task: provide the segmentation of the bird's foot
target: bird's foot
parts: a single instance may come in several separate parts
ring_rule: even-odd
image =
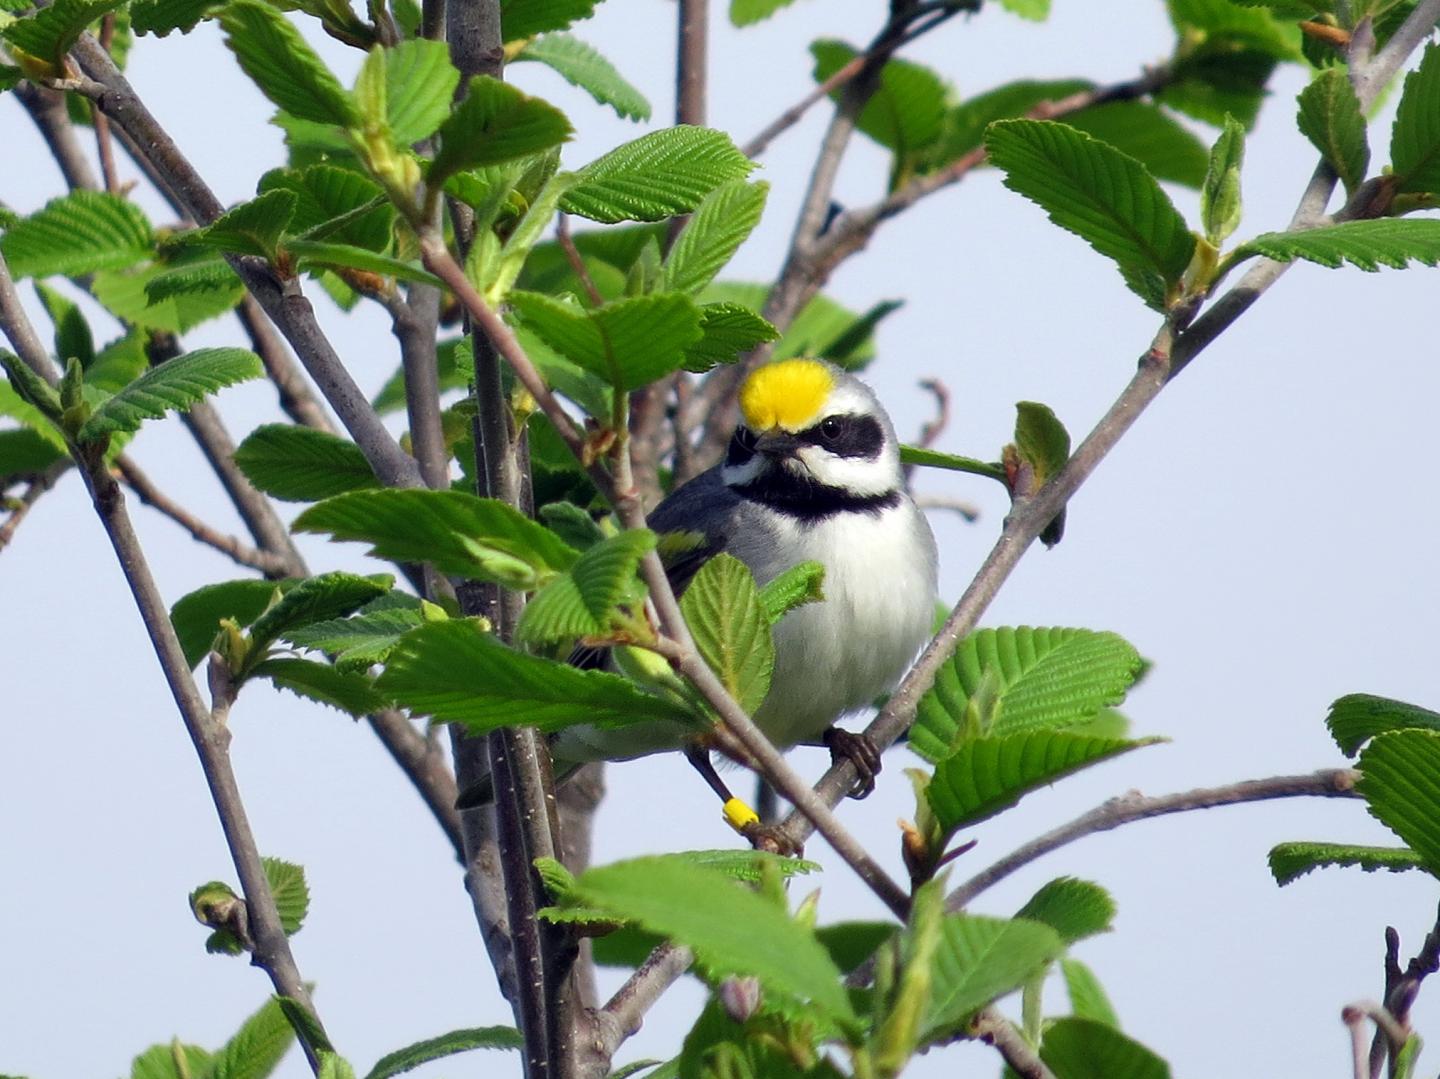
[[[757,820],[740,828],[740,834],[744,836],[756,850],[765,851],[787,857],[802,857],[804,852],[802,843],[796,841],[788,835],[781,826],[765,824]]]
[[[833,764],[847,759],[856,769],[858,779],[847,797],[862,800],[874,791],[876,778],[882,767],[880,749],[872,739],[864,734],[857,734],[832,726],[822,736],[822,743],[829,748]]]

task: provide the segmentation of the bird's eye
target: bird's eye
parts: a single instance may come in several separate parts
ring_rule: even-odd
[[[843,432],[844,426],[840,419],[832,416],[822,420],[819,426],[821,437],[828,441],[833,441],[839,438]]]
[[[734,440],[737,445],[746,450],[753,450],[756,443],[756,437],[753,431],[743,425],[738,425],[734,433]]]

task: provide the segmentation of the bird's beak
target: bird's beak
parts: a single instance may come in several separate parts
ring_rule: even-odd
[[[779,428],[773,428],[757,435],[755,446],[756,451],[769,457],[776,458],[791,456],[803,443],[794,436]]]

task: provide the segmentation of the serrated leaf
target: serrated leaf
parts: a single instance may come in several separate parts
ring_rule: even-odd
[[[1094,1020],[1116,1028],[1120,1027],[1118,1016],[1098,979],[1086,964],[1067,956],[1060,961],[1061,974],[1065,981],[1073,1017]]]
[[[1190,262],[1195,239],[1165,193],[1137,161],[1069,126],[1046,121],[1008,120],[992,124],[985,138],[991,161],[1006,173],[1005,185],[1040,205],[1057,225],[1076,234],[1117,263],[1129,286],[1151,306],[1162,310]]]
[[[470,622],[457,620],[426,625],[406,635],[392,654],[376,688],[416,714],[459,724],[476,734],[511,725],[530,725],[549,732],[585,722],[600,727],[619,727],[638,722],[664,720],[685,724],[693,719],[679,704],[644,692],[623,677],[598,670],[580,670],[564,664],[520,653],[504,646]]]
[[[129,200],[107,194],[80,190],[48,202],[41,210],[8,226],[0,240],[0,247],[14,277],[78,276],[101,270],[132,266],[150,253],[154,238],[144,214]]]
[[[575,879],[572,900],[633,923],[690,947],[713,976],[734,974],[755,976],[767,992],[810,1002],[834,1019],[852,1020],[855,1014],[841,981],[840,972],[811,931],[770,900],[722,874],[675,858],[662,856],[635,859],[588,870]]]
[[[597,0],[506,0],[500,5],[503,41],[510,42],[548,32],[562,30],[574,22],[587,19],[592,15]]]
[[[822,294],[816,296],[802,308],[780,337],[772,352],[775,361],[798,356],[826,359],[849,371],[857,370],[867,365],[875,356],[873,332],[879,321],[900,306],[896,301],[884,301],[860,316]],[[702,293],[701,300],[733,303],[757,312],[764,309],[769,291],[768,286],[733,282],[714,283]]]
[[[568,572],[560,575],[543,587],[526,606],[516,630],[517,639],[531,643],[557,641],[604,634],[610,629],[617,606],[636,597],[639,588],[635,572],[643,555],[655,547],[656,535],[647,529],[623,531],[585,549]]]
[[[137,34],[151,34],[163,38],[176,29],[188,34],[210,11],[218,6],[217,0],[132,0],[130,7],[133,31]]]
[[[1301,259],[1333,269],[1347,263],[1368,272],[1377,271],[1382,265],[1403,270],[1411,261],[1432,267],[1440,263],[1440,221],[1428,219],[1388,218],[1384,219],[1351,221],[1292,233],[1284,232],[1262,234],[1237,248],[1225,263],[1228,268],[1247,258],[1260,256],[1286,262]]]
[[[1134,647],[1116,634],[1081,629],[1009,627],[979,630],[966,637],[938,672],[934,685],[921,701],[909,742],[912,749],[933,763],[948,755],[967,724],[967,708],[987,677],[996,681],[989,733],[1000,735],[1045,728],[1058,729],[1083,722],[1107,706],[1118,705],[1144,664]]]
[[[319,268],[358,271],[440,287],[440,280],[416,262],[403,260],[351,245],[324,241],[290,239],[285,242],[284,249],[297,260],[297,268],[308,271]]]
[[[237,303],[245,288],[231,267],[221,258],[215,257],[160,270],[146,280],[143,287],[148,308],[176,298],[186,298],[197,294],[206,295],[221,293],[234,297],[230,304]]]
[[[296,203],[289,230],[298,238],[344,244],[383,254],[390,249],[395,211],[385,198],[380,186],[354,170],[321,163],[302,169],[274,169],[262,176],[257,189],[262,193],[284,189],[296,195]]]
[[[1283,886],[1318,868],[1333,866],[1355,866],[1367,872],[1374,872],[1382,869],[1392,872],[1426,868],[1424,861],[1413,851],[1407,848],[1390,848],[1321,842],[1297,842],[1278,843],[1268,854],[1268,864],[1277,884]]]
[[[1168,4],[1172,21],[1182,35],[1187,27],[1202,31],[1208,38],[1223,40],[1232,47],[1239,44],[1262,51],[1278,60],[1298,61],[1302,59],[1300,48],[1301,35],[1297,26],[1280,21],[1267,10],[1235,3],[1230,0],[1169,0]]]
[[[268,678],[277,688],[286,689],[308,700],[337,709],[355,718],[361,718],[387,708],[389,701],[376,691],[368,678],[358,671],[340,669],[329,664],[290,657],[276,657],[262,661],[248,671],[247,678]]]
[[[1299,94],[1297,122],[1300,130],[1312,143],[1335,172],[1351,195],[1364,180],[1370,157],[1365,119],[1354,89],[1344,69],[1332,68],[1322,72]],[[1436,151],[1440,155],[1440,114],[1437,114]]]
[[[1337,699],[1331,706],[1325,722],[1342,753],[1352,757],[1366,741],[1380,734],[1403,729],[1422,729],[1440,731],[1440,714],[1418,706],[1391,699],[1368,694],[1350,694]]]
[[[746,177],[754,164],[742,154],[726,134],[711,129],[681,125],[647,134],[620,146],[578,171],[578,181],[561,201],[561,208],[570,213],[608,224],[624,220],[655,221],[693,211],[709,193],[726,182]]]
[[[261,863],[274,898],[282,929],[287,936],[299,931],[308,911],[309,893],[303,868],[297,864],[271,857],[264,857]]]
[[[434,133],[449,114],[460,75],[450,60],[448,47],[442,42],[419,38],[403,41],[385,50],[386,114],[391,136],[401,146],[413,145]]]
[[[611,106],[620,117],[636,120],[649,120],[651,115],[650,104],[641,92],[628,82],[608,60],[590,45],[568,34],[550,33],[529,41],[511,62],[534,61],[548,66],[571,84],[587,92],[598,104]]]
[[[387,575],[367,577],[341,571],[333,571],[300,580],[286,591],[280,600],[255,619],[249,630],[253,658],[263,659],[263,651],[277,638],[298,627],[347,615],[388,592],[393,585],[393,578]]]
[[[1021,456],[1032,468],[1037,489],[1061,470],[1070,457],[1070,436],[1049,406],[1034,402],[1020,402],[1016,404],[1017,416],[1015,431],[1016,446]]]
[[[769,18],[778,11],[790,5],[795,0],[730,0],[729,15],[732,25],[742,27],[754,24]]]
[[[1164,109],[1144,102],[1115,102],[1068,115],[1064,122],[1138,160],[1155,179],[1177,183],[1192,188],[1199,188],[1205,177],[1208,154],[1206,145]]]
[[[886,61],[880,71],[878,85],[859,113],[855,124],[861,132],[901,157],[912,154],[937,139],[949,89],[943,79],[931,69],[909,61],[892,58]],[[857,50],[844,42],[833,40],[819,40],[811,43],[810,50],[815,60],[813,76],[817,83],[823,82],[858,55]],[[846,89],[841,88],[831,92],[832,99],[839,102]]]
[[[162,298],[149,296],[149,288],[173,271],[163,263],[153,263],[134,270],[97,272],[92,281],[91,289],[96,299],[116,317],[139,328],[174,333],[183,333],[234,308],[246,291],[237,277],[226,287],[213,289],[174,291]]]
[[[937,763],[933,777],[926,788],[926,798],[942,828],[948,833],[989,818],[1017,803],[1024,795],[1083,769],[1145,745],[1153,744],[1160,739],[1118,740],[1051,730],[1033,730],[1021,733],[966,739],[954,752]]]
[[[267,424],[257,428],[235,449],[234,460],[252,484],[262,491],[280,500],[314,502],[353,490],[374,488],[380,485],[363,454],[353,442],[325,432],[288,424]]]
[[[182,234],[181,243],[231,253],[256,256],[274,262],[277,243],[289,224],[298,199],[290,191],[272,190],[261,194],[251,201],[239,204],[223,214],[208,226]]]
[[[121,6],[124,0],[57,0],[31,14],[13,21],[0,30],[0,35],[11,45],[35,59],[44,61],[49,67],[49,74],[56,77],[64,77],[64,56],[86,28],[107,13]]]
[[[700,309],[687,297],[670,292],[618,301],[588,310],[538,294],[518,291],[511,294],[510,301],[528,327],[563,356],[622,390],[635,390],[680,368],[685,360],[686,349],[701,340]]]
[[[1431,43],[1425,50],[1419,67],[1406,76],[1403,91],[1392,130],[1390,152],[1398,192],[1440,192],[1440,48]]]
[[[523,1035],[516,1029],[505,1025],[457,1030],[412,1044],[382,1057],[366,1075],[366,1079],[388,1079],[431,1061],[476,1049],[524,1049]]]
[[[77,434],[77,441],[88,442],[108,434],[136,430],[147,419],[162,417],[169,410],[183,410],[225,387],[262,376],[264,372],[258,356],[248,350],[233,348],[214,348],[190,352],[152,368],[98,406]]]
[[[936,145],[926,154],[926,166],[933,169],[947,164],[981,145],[986,127],[996,120],[1022,117],[1042,103],[1059,100],[1094,88],[1094,84],[1086,80],[1067,79],[1063,80],[1020,80],[1002,85],[949,107],[943,120],[941,135]]]
[[[775,647],[770,632],[770,620],[762,607],[753,576],[743,562],[723,552],[707,560],[691,580],[681,598],[681,608],[701,655],[747,714],[753,714],[763,703],[768,693],[775,663]]]
[[[302,513],[293,524],[293,531],[329,533],[335,540],[368,542],[373,556],[387,560],[434,564],[441,572],[492,580],[483,556],[476,554],[476,544],[521,561],[542,577],[571,568],[578,554],[546,528],[502,502],[455,491],[381,490],[348,493],[321,502]]]
[[[192,668],[207,655],[219,630],[221,619],[232,619],[241,627],[250,625],[280,593],[298,583],[290,580],[278,582],[253,579],[243,579],[204,586],[189,593],[176,602],[170,610],[170,619],[188,663]]]
[[[932,963],[932,990],[922,1030],[922,1041],[939,1040],[963,1025],[978,1010],[1019,987],[1064,952],[1064,943],[1051,927],[1036,922],[1002,919],[955,913],[943,918],[941,939]]]
[[[155,1045],[134,1058],[131,1064],[130,1079],[188,1079],[192,1076],[205,1074],[212,1060],[210,1052],[200,1047],[181,1043],[178,1039],[168,1043]]]
[[[1015,918],[1024,918],[1043,923],[1054,929],[1068,946],[1088,937],[1110,931],[1116,910],[1114,901],[1108,892],[1098,884],[1070,877],[1062,877],[1048,882],[1015,914]]]
[[[818,562],[809,561],[798,564],[784,571],[760,588],[758,597],[761,608],[768,622],[773,626],[789,611],[805,604],[823,600],[824,565]]]
[[[701,339],[685,349],[684,369],[697,373],[703,373],[720,364],[729,363],[764,342],[779,339],[780,333],[774,326],[747,307],[730,303],[709,303],[700,308]]]
[[[1206,238],[1214,246],[1218,247],[1237,227],[1242,213],[1240,174],[1244,153],[1244,127],[1227,115],[1224,127],[1209,155],[1209,162],[1201,191],[1201,217]]]
[[[1402,730],[1376,736],[1361,753],[1357,764],[1362,774],[1355,789],[1365,800],[1370,813],[1388,827],[1412,849],[1432,874],[1440,876],[1440,732],[1425,730]]]
[[[459,170],[501,164],[558,146],[572,137],[572,129],[564,114],[542,100],[526,95],[514,87],[487,76],[477,76],[471,80],[467,94],[439,128],[441,147],[429,168],[428,179],[433,186]]]
[[[360,117],[354,101],[295,27],[274,7],[259,0],[232,0],[220,11],[219,20],[225,32],[227,46],[236,54],[241,66],[268,99],[294,117],[318,123],[350,127],[359,126]]]
[[[736,180],[718,187],[705,198],[672,244],[665,260],[664,289],[693,294],[708,285],[759,223],[768,191],[768,184]]]
[[[295,1032],[278,1003],[272,999],[246,1020],[239,1030],[215,1053],[208,1070],[203,1073],[206,1079],[266,1079],[278,1066],[294,1042]]]
[[[426,622],[417,603],[412,607],[391,607],[376,609],[371,604],[352,617],[322,621],[288,631],[283,636],[297,647],[321,650],[333,657],[336,669],[343,672],[367,670],[372,665],[384,662],[404,634]]]
[[[1054,1020],[1046,1028],[1040,1050],[1040,1057],[1058,1079],[1170,1079],[1171,1072],[1167,1063],[1144,1046],[1128,1038],[1112,1025],[1089,1019],[1067,1017]]]

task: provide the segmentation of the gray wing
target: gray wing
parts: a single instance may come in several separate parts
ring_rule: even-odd
[[[727,526],[733,523],[741,499],[723,482],[718,465],[677,489],[664,499],[648,516],[648,526],[656,533],[691,532],[700,534],[704,539],[695,546],[665,558],[665,566],[670,583],[677,595],[683,592],[703,564],[726,547],[730,537]]]

